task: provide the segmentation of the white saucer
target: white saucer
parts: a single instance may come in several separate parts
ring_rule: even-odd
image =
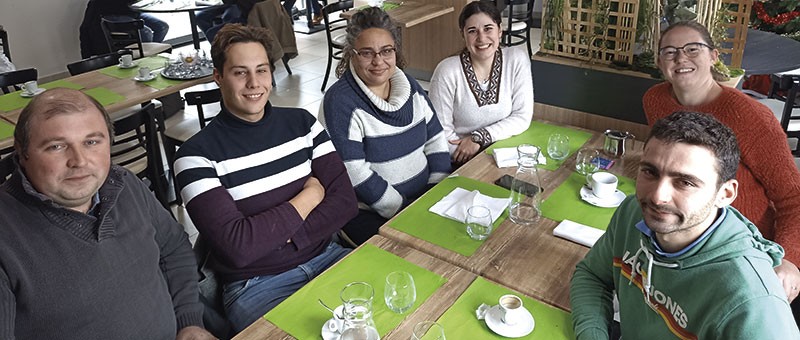
[[[527,313],[524,313],[524,319],[514,326],[507,325],[502,320],[502,312],[500,309],[499,305],[495,305],[488,310],[485,316],[485,320],[488,327],[494,332],[504,337],[513,338],[517,338],[525,336],[529,334],[533,331],[535,325],[534,318],[527,309],[522,309]]]
[[[138,75],[133,78],[134,80],[142,82],[150,81],[156,78],[157,76],[157,74],[155,72],[151,72],[149,76],[143,78],[139,76]]]
[[[127,65],[127,66],[120,63],[118,65],[119,68],[124,69],[128,69],[133,68],[138,66],[138,62],[137,61],[133,61],[130,65]]]
[[[28,91],[20,91],[20,96],[26,98],[30,98],[40,94],[44,92],[47,89],[41,88],[39,88],[36,92],[32,93],[26,92]]]
[[[613,208],[618,207],[627,196],[625,193],[619,190],[615,190],[614,194],[610,197],[606,198],[600,198],[594,195],[591,189],[586,186],[581,186],[580,193],[581,199],[590,204],[598,207],[607,208]]]
[[[340,335],[339,331],[335,332],[330,329],[334,328],[329,324],[334,322],[334,321],[333,317],[324,323],[321,330],[321,335],[323,340],[338,340],[340,336]]]

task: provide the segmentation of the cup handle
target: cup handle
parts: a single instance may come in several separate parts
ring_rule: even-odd
[[[592,187],[591,184],[592,183],[591,179],[592,173],[587,173],[585,179],[586,177],[586,187],[590,189],[591,191]]]

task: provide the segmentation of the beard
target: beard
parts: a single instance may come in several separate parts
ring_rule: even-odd
[[[709,215],[713,213],[716,209],[714,204],[714,200],[711,200],[705,205],[699,209],[687,212],[683,212],[676,207],[671,205],[656,205],[644,199],[640,199],[640,203],[642,210],[644,220],[648,228],[657,234],[668,234],[685,231],[694,228],[708,219]]]

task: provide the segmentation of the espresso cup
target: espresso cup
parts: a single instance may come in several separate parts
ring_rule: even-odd
[[[151,75],[151,71],[149,67],[143,66],[139,68],[138,73],[139,78],[145,79],[143,78],[149,78]]]
[[[504,324],[512,326],[522,321],[524,316],[525,310],[523,306],[522,300],[517,296],[508,294],[510,295],[502,295],[499,300],[499,306],[501,313],[501,320]]]
[[[119,59],[119,63],[123,66],[128,67],[126,66],[131,66],[133,61],[132,55],[128,54],[124,54],[126,55],[122,55]]]
[[[341,332],[344,328],[344,307],[345,306],[341,305],[334,309],[332,317],[333,322],[329,323],[328,326],[329,330],[333,332]]]
[[[33,80],[31,81],[25,82],[22,86],[25,92],[29,94],[35,94],[39,89],[37,81]]]
[[[587,175],[587,185],[591,188],[592,192],[596,197],[601,198],[608,198],[612,196],[616,191],[618,184],[618,178],[614,175],[610,173],[606,172],[597,172],[592,174]]]

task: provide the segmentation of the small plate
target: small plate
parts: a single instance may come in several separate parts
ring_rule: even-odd
[[[598,207],[607,208],[616,208],[623,202],[627,195],[619,190],[615,190],[614,194],[608,198],[600,198],[594,195],[591,189],[586,186],[581,186],[580,193],[581,199],[590,204]]]
[[[502,320],[502,312],[500,309],[499,305],[495,305],[489,309],[489,310],[486,314],[485,319],[487,326],[494,332],[504,337],[513,338],[517,338],[525,336],[531,333],[535,326],[534,318],[526,308],[525,311],[524,319],[514,326],[507,325]]]
[[[335,322],[333,318],[331,318],[324,323],[321,330],[321,335],[323,340],[338,340],[340,336],[340,335],[339,331],[335,332],[331,330],[335,326],[331,326],[330,323],[334,323]]]
[[[39,88],[36,92],[32,93],[25,91],[20,91],[20,96],[26,98],[30,98],[40,94],[42,93],[47,89],[41,88]]]
[[[127,65],[127,66],[120,63],[118,65],[119,68],[122,69],[127,69],[134,68],[138,66],[138,62],[137,61],[133,61],[130,65]]]
[[[133,79],[137,81],[142,82],[150,81],[156,78],[157,76],[157,74],[153,72],[151,72],[149,76],[143,78],[137,75]]]

